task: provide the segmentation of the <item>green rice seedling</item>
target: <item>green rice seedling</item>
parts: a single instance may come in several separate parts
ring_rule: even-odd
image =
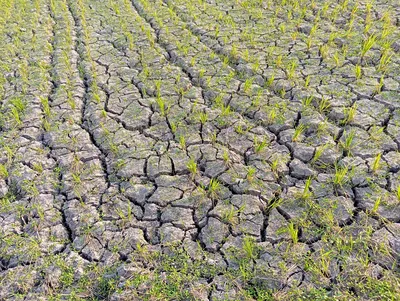
[[[76,107],[76,104],[71,90],[66,91],[67,93],[67,101],[73,111]]]
[[[51,130],[51,126],[50,122],[46,119],[43,119],[43,121],[42,126],[45,131],[48,132]]]
[[[12,117],[17,124],[17,125],[21,125],[22,123],[18,109],[15,107],[11,107],[11,111],[10,113]]]
[[[223,64],[224,68],[228,67],[229,63],[229,61],[230,61],[228,56],[224,56],[223,60]]]
[[[186,142],[184,134],[183,136],[182,134],[179,138],[179,143],[182,149],[185,150],[186,148]]]
[[[252,182],[254,179],[255,174],[257,170],[254,166],[249,166],[247,169],[247,175],[246,177],[249,182]]]
[[[305,80],[304,87],[307,88],[309,87],[310,82],[311,78],[310,75],[307,75],[307,76]]]
[[[275,61],[276,68],[277,67],[279,68],[282,67],[283,60],[283,56],[282,55],[278,55]]]
[[[382,154],[380,153],[376,155],[374,159],[371,167],[371,171],[374,173],[375,173],[380,169],[381,165],[381,156]]]
[[[355,131],[353,130],[351,130],[347,135],[345,131],[343,134],[343,135],[345,138],[345,140],[344,141],[340,141],[340,145],[341,147],[346,153],[351,154],[351,149],[353,145],[353,141],[355,137]]]
[[[217,95],[214,99],[215,106],[220,108],[224,106],[223,98],[223,94],[218,94],[220,95]]]
[[[258,153],[262,151],[268,144],[267,140],[266,139],[265,137],[262,141],[259,141],[256,135],[254,138],[253,144],[254,146],[255,153]]]
[[[384,75],[382,75],[380,79],[378,84],[376,85],[375,89],[375,93],[378,94],[381,92],[384,85]]]
[[[254,62],[252,63],[251,67],[253,72],[256,73],[260,70],[260,63],[258,59],[256,58]]]
[[[343,119],[341,123],[344,125],[351,123],[354,119],[357,111],[357,104],[355,103],[349,108],[345,108],[344,111],[345,118]]]
[[[319,112],[323,114],[330,110],[331,105],[329,101],[329,100],[324,97],[322,97],[318,104],[318,108]]]
[[[400,184],[397,188],[396,193],[397,199],[400,203]]]
[[[387,70],[389,64],[390,64],[393,54],[389,54],[387,50],[386,52],[383,53],[380,59],[380,60],[378,68],[379,71],[384,72]]]
[[[314,163],[318,162],[319,159],[325,150],[328,146],[328,144],[327,144],[320,146],[316,147],[315,151],[314,156],[311,162]]]
[[[177,129],[177,123],[173,121],[170,121],[170,129],[172,134],[175,134]]]
[[[284,23],[281,23],[279,26],[279,31],[280,29],[281,33],[285,33],[286,31],[286,27]]]
[[[310,50],[312,46],[313,42],[313,40],[311,36],[309,36],[306,40],[306,45],[308,50]]]
[[[155,84],[154,82],[155,86],[156,94],[156,98],[160,98],[161,96],[161,80],[155,80]]]
[[[165,100],[161,97],[157,97],[156,100],[156,102],[159,108],[161,116],[165,116],[166,108],[166,104]]]
[[[206,70],[202,68],[202,70],[201,68],[198,75],[200,79],[203,78],[206,71]]]
[[[343,187],[343,186],[347,181],[348,180],[347,175],[349,171],[348,166],[338,166],[336,163],[335,168],[335,173],[333,177],[333,182],[334,186],[339,187]]]
[[[276,158],[272,160],[270,164],[271,169],[275,176],[277,177],[278,175],[279,162],[279,158]]]
[[[294,61],[292,61],[288,67],[287,66],[286,71],[287,79],[290,80],[294,78],[296,69],[297,67],[297,63]]]
[[[235,76],[236,73],[234,71],[230,71],[228,75],[227,74],[225,78],[226,80],[226,81],[228,84],[232,81]]]
[[[230,161],[231,159],[228,151],[225,149],[222,156],[223,156],[223,160],[225,165],[229,166],[230,165]]]
[[[312,182],[312,178],[310,176],[305,182],[305,186],[302,193],[301,198],[301,199],[306,200],[310,199],[311,196],[312,198],[312,192],[310,191],[310,187]]]
[[[300,123],[295,129],[294,133],[292,137],[292,141],[295,142],[297,142],[300,137],[305,131],[307,128],[307,126],[302,123]]]
[[[97,93],[93,93],[93,98],[98,105],[101,101],[100,95]]]
[[[44,115],[48,117],[50,116],[50,107],[48,102],[48,98],[44,97],[40,97],[40,100],[42,107]]]
[[[336,67],[340,67],[342,65],[341,61],[342,63],[342,60],[338,51],[336,51],[333,56],[333,58],[335,62]]]
[[[247,259],[252,260],[253,260],[257,259],[258,255],[258,251],[254,238],[246,236],[245,235],[243,242],[243,249]]]
[[[221,108],[221,112],[220,117],[223,117],[228,116],[232,113],[231,109],[229,105],[227,106],[223,105]]]
[[[361,48],[361,58],[363,58],[368,51],[375,45],[377,38],[377,36],[375,35],[369,35],[368,38],[363,41]]]
[[[221,217],[223,222],[233,225],[235,222],[235,217],[237,213],[237,211],[233,205],[231,205],[229,209],[222,212],[222,216]]]
[[[380,195],[375,201],[373,207],[371,211],[372,213],[376,214],[378,210],[382,200],[382,198]]]
[[[221,184],[220,183],[217,179],[213,178],[210,181],[208,186],[207,189],[209,196],[211,199],[215,199],[218,195],[218,191],[219,192],[221,188]]]
[[[0,164],[0,177],[4,179],[8,177],[9,174],[6,166],[2,164]]]
[[[323,121],[318,124],[317,131],[317,136],[320,137],[326,134],[327,132],[328,126],[328,122],[325,120]]]
[[[26,104],[21,98],[17,97],[15,98],[13,98],[10,102],[15,109],[16,107],[16,110],[20,113],[24,112],[25,108],[26,108]]]
[[[237,132],[239,134],[243,134],[244,132],[244,130],[241,124],[237,124],[239,125],[235,126],[235,132]]]
[[[266,83],[267,87],[271,87],[275,79],[275,75],[273,73],[268,79]]]
[[[212,144],[213,144],[214,146],[217,141],[217,132],[214,130],[210,135],[210,139]]]
[[[38,163],[33,163],[32,165],[32,169],[38,173],[41,174],[43,171],[43,166],[40,162]]]
[[[362,71],[361,66],[357,64],[354,69],[356,79],[360,79],[362,76]]]
[[[243,90],[247,95],[250,91],[253,83],[253,79],[251,78],[249,78],[245,80],[243,87]]]
[[[299,233],[298,227],[293,224],[293,222],[290,222],[287,227],[287,231],[289,234],[291,238],[293,243],[296,244],[298,243],[298,231]]]
[[[261,89],[260,88],[257,92],[257,94],[254,98],[253,96],[252,102],[252,106],[257,107],[259,107],[262,97],[263,90]]]
[[[268,114],[268,122],[269,124],[273,124],[277,118],[278,117],[278,113],[276,108],[274,107],[275,108],[271,108]]]
[[[316,32],[318,28],[318,23],[315,23],[311,29],[310,32],[310,36],[314,36],[314,35]]]
[[[327,59],[329,51],[329,47],[328,44],[324,44],[319,47],[319,53],[320,55],[324,60]]]
[[[312,95],[307,97],[302,100],[302,104],[304,108],[310,108],[312,106],[312,102],[314,98]]]
[[[208,116],[207,112],[203,112],[199,114],[199,119],[201,123],[202,124],[204,125],[207,121],[208,120]]]
[[[194,178],[198,172],[197,164],[193,158],[191,158],[188,163],[187,166],[188,169],[192,175],[192,178]]]

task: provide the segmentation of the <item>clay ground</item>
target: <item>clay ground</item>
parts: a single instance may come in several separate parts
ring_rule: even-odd
[[[346,300],[400,300],[400,3],[396,0],[267,0],[0,0],[0,300]]]

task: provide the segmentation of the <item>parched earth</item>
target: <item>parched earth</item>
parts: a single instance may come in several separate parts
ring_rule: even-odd
[[[400,3],[396,0],[357,1],[351,0],[131,0],[0,0],[0,300],[400,300]]]

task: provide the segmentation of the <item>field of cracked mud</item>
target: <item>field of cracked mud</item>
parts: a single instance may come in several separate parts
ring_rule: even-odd
[[[0,0],[0,300],[93,300],[132,301],[146,300],[253,301],[292,300],[400,300],[400,2],[391,0]]]

